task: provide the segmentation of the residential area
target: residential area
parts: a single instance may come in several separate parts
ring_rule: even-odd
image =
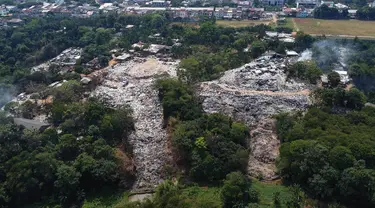
[[[143,15],[148,13],[163,12],[169,13],[171,17],[178,21],[196,21],[203,16],[210,17],[214,16],[217,19],[235,20],[251,19],[249,20],[271,19],[273,16],[303,18],[314,17],[314,10],[324,5],[330,9],[335,9],[340,13],[344,12],[350,18],[357,18],[357,10],[341,3],[335,3],[332,1],[308,0],[298,0],[293,4],[289,6],[287,0],[263,0],[259,1],[249,0],[221,0],[213,2],[192,0],[183,1],[178,5],[172,4],[171,1],[157,0],[148,1],[142,0],[125,0],[120,3],[116,2],[110,3],[102,3],[98,0],[95,4],[81,3],[71,1],[68,3],[63,0],[57,0],[52,3],[39,1],[35,2],[21,3],[14,5],[10,5],[4,4],[0,5],[0,26],[15,26],[23,23],[23,19],[27,17],[39,17],[51,15],[59,17],[75,17],[86,18],[97,15],[100,13],[109,13],[113,12],[121,14]],[[370,8],[375,8],[375,1],[366,5]]]

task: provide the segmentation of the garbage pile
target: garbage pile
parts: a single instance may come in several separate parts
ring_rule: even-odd
[[[292,80],[287,80],[286,75],[284,71],[288,64],[295,60],[287,57],[281,57],[274,54],[267,54],[237,69],[226,71],[224,75],[217,80],[201,83],[199,95],[203,100],[203,108],[206,113],[222,113],[236,120],[244,122],[249,126],[252,131],[251,139],[249,140],[250,156],[248,168],[249,174],[256,177],[260,175],[266,179],[271,179],[275,177],[275,160],[278,155],[279,142],[276,135],[273,121],[270,117],[281,112],[287,112],[300,109],[302,110],[307,108],[309,104],[309,87],[302,83],[298,83]]]
[[[68,66],[73,66],[77,63],[75,62],[80,59],[83,51],[83,49],[79,48],[68,48],[59,54],[59,55],[52,59],[39,65],[32,68],[31,71],[31,72],[42,71],[47,71],[51,65],[65,66],[70,67]]]
[[[103,82],[90,95],[104,100],[114,106],[128,104],[132,108],[135,121],[135,130],[130,137],[130,143],[133,148],[134,161],[136,168],[136,181],[132,190],[139,191],[144,191],[153,190],[163,179],[163,172],[166,163],[171,160],[170,156],[167,152],[167,135],[165,129],[163,129],[163,122],[162,107],[158,97],[158,93],[153,86],[156,79],[162,76],[175,76],[178,63],[178,61],[172,62],[164,62],[154,56],[150,56],[146,58],[136,57],[133,59],[113,66],[108,68],[108,73]]]

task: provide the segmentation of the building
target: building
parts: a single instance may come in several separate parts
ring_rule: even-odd
[[[346,9],[350,8],[348,6],[340,3],[336,3],[338,4],[334,4],[334,7],[340,10]]]
[[[318,0],[298,0],[296,1],[297,7],[298,8],[314,8],[318,6],[319,4]]]
[[[347,85],[350,81],[350,79],[347,71],[333,70],[336,72],[340,75],[340,80],[341,84]],[[323,74],[321,77],[321,80],[323,84],[327,84],[328,82],[328,78],[327,74]]]
[[[296,17],[299,18],[307,18],[309,16],[309,12],[306,10],[299,10],[298,12],[297,10]]]
[[[320,6],[325,5],[327,5],[329,8],[333,8],[334,6],[334,2],[332,1],[321,1],[321,2]]]
[[[355,19],[356,17],[357,10],[350,9],[348,10],[349,16],[350,18]]]
[[[288,50],[286,50],[286,55],[289,57],[298,57],[299,55],[296,51]]]
[[[166,7],[170,6],[170,1],[158,0],[154,0],[151,2],[151,6],[154,7]]]
[[[282,7],[283,6],[285,1],[283,0],[262,0],[263,5],[274,6],[278,6]]]

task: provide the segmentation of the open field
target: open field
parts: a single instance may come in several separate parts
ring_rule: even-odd
[[[265,24],[267,25],[272,21],[270,20],[217,20],[216,23],[218,25],[226,27],[236,27],[234,28],[242,27],[253,26],[261,24]]]
[[[275,182],[272,182],[266,183],[258,181],[254,178],[252,182],[252,187],[254,187],[260,194],[260,201],[259,203],[261,208],[270,208],[274,207],[273,200],[275,192],[279,192],[281,201],[285,202],[289,199],[291,195],[290,191],[287,186],[284,186],[279,184]],[[284,203],[283,207],[281,208],[286,208]]]
[[[290,28],[294,30],[294,27],[292,18],[287,18],[286,17],[285,22],[279,22],[278,25],[280,27],[285,27]]]
[[[299,30],[309,34],[317,35],[321,35],[346,36],[361,36],[364,38],[371,38],[371,37],[375,38],[375,21],[370,21],[348,20],[326,20],[307,18],[293,18],[292,20],[295,24],[294,30],[297,31]]]

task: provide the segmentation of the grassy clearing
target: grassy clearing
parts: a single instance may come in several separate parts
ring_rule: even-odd
[[[278,23],[279,28],[280,27],[284,27],[293,29],[294,32],[295,30],[293,23],[292,18],[286,18],[285,22],[281,23]]]
[[[221,193],[221,189],[218,187],[203,187],[194,186],[185,188],[182,192],[187,203],[191,204],[193,208],[204,207],[207,205],[210,205],[210,207],[222,207]],[[124,192],[104,191],[93,195],[89,195],[83,204],[82,208],[123,208],[129,206],[129,192]],[[288,187],[272,182],[268,183],[260,182],[255,179],[252,180],[252,185],[255,189],[259,191],[260,195],[260,208],[273,208],[273,197],[276,192],[280,192],[281,201],[286,201],[290,197],[290,193]],[[32,208],[41,207],[45,208],[54,207],[61,207],[56,203],[49,203],[45,202],[42,204],[35,204],[34,206],[30,206],[27,208]]]
[[[299,30],[309,34],[314,34],[337,35],[360,36],[366,36],[375,37],[375,21],[371,21],[349,20],[326,20],[307,18],[294,18],[294,21],[299,29]]]
[[[280,195],[281,201],[285,201],[290,197],[290,193],[288,187],[281,185],[277,183],[271,182],[268,183],[260,182],[254,179],[252,185],[255,189],[259,191],[260,195],[260,206],[263,208],[269,208],[273,207],[273,199],[274,195],[276,192],[280,192]]]
[[[268,25],[271,21],[267,20],[268,21],[264,20],[217,20],[216,23],[218,25],[226,27],[232,27],[236,28],[243,27],[253,26],[257,25],[262,24]]]
[[[86,200],[84,202],[82,208],[119,208],[123,207],[129,202],[128,200],[129,192],[113,192],[107,191],[109,192],[104,192],[96,195],[88,196]]]

